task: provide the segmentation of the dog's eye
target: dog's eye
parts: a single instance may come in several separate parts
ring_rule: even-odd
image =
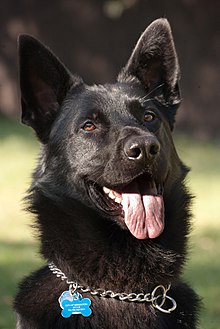
[[[95,124],[91,121],[87,121],[82,127],[83,130],[89,132],[90,132],[96,129],[96,128]]]
[[[144,116],[144,121],[147,122],[152,122],[156,117],[155,113],[150,111],[147,111]]]

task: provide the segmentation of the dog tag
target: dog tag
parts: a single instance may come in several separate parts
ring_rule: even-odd
[[[64,318],[68,318],[72,315],[80,314],[86,317],[90,316],[92,313],[92,311],[90,307],[91,305],[91,300],[88,298],[83,298],[82,295],[75,291],[73,295],[69,289],[68,291],[64,291],[59,298],[59,303],[62,310],[61,314]]]

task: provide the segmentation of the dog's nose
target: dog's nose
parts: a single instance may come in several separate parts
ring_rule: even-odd
[[[152,136],[151,136],[146,139],[141,138],[133,140],[130,140],[125,144],[124,149],[125,154],[129,159],[139,161],[137,160],[142,160],[144,159],[150,161],[154,159],[158,154],[160,150],[160,145],[156,138]]]

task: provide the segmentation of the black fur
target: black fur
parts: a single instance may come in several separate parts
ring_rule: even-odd
[[[168,315],[157,310],[149,303],[124,302],[111,298],[92,297],[89,293],[83,295],[92,299],[92,315],[86,319],[81,315],[74,315],[67,319],[62,318],[58,300],[62,292],[68,289],[68,285],[53,274],[45,267],[34,273],[22,282],[14,304],[18,316],[17,329],[94,328],[98,329],[129,328],[170,329],[186,328],[191,329],[196,328],[199,301],[195,293],[182,281],[181,276],[186,257],[186,246],[190,223],[190,205],[191,197],[183,183],[188,170],[179,159],[173,144],[171,132],[173,128],[176,110],[180,102],[178,82],[179,78],[179,68],[169,23],[163,18],[152,23],[141,36],[127,64],[120,74],[116,83],[112,84],[88,86],[77,76],[70,73],[49,49],[30,36],[22,35],[19,40],[20,78],[23,122],[33,127],[42,145],[39,163],[33,177],[33,182],[27,198],[30,210],[36,215],[36,223],[41,241],[41,252],[46,261],[52,261],[72,280],[76,280],[86,286],[121,292],[150,292],[155,286],[172,284],[168,294],[177,301],[177,309]],[[123,221],[121,208],[108,199],[107,205],[101,188],[105,186],[122,192],[130,182],[142,179],[152,179],[164,187],[165,223],[164,231],[157,238],[137,239],[129,231]],[[131,145],[138,145],[134,151],[142,152],[141,157],[134,155],[134,159],[130,159],[125,155],[132,150]],[[149,121],[143,116],[149,114],[154,116]]]

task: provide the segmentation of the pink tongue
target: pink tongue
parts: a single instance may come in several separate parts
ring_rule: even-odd
[[[162,196],[150,195],[151,191],[145,189],[136,182],[133,182],[131,187],[126,190],[122,195],[122,204],[124,212],[125,223],[130,231],[135,237],[139,239],[154,238],[158,237],[162,232],[164,228],[164,205]],[[152,187],[151,190],[153,190],[153,195],[156,189]],[[130,188],[131,192],[128,192]]]

